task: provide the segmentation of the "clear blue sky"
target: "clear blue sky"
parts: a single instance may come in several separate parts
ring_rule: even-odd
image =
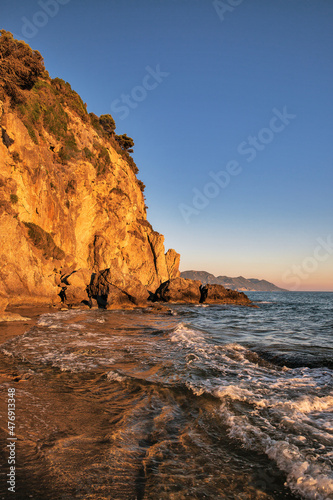
[[[112,113],[117,125],[117,134],[126,133],[135,140],[134,158],[140,169],[139,176],[147,186],[148,219],[166,238],[166,247],[172,247],[181,253],[181,269],[207,270],[217,275],[254,277],[267,279],[287,288],[333,290],[332,164],[333,160],[333,61],[333,3],[326,0],[230,0],[215,2],[208,0],[42,0],[1,0],[1,25],[41,52],[50,75],[68,80],[88,105],[88,110],[97,114]],[[210,176],[219,173],[220,185]]]

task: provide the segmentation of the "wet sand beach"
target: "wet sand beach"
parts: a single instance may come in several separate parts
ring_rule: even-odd
[[[259,309],[227,306],[170,306],[170,314],[145,313],[141,310],[58,310],[16,309],[15,312],[32,319],[21,324],[2,324],[0,354],[2,377],[0,385],[0,414],[5,415],[8,389],[14,388],[17,402],[15,427],[17,460],[16,499],[53,500],[181,500],[185,499],[276,500],[296,499],[327,500],[333,491],[330,466],[331,440],[331,371],[327,366],[329,349],[327,345],[329,296],[323,295],[322,304],[318,309],[318,296],[309,296],[307,305],[303,296],[296,296],[292,305],[290,296],[278,295],[279,303],[264,295]],[[311,351],[324,366],[312,369],[313,355],[305,357],[304,347],[314,328],[318,331],[320,317],[322,338]],[[280,333],[297,328],[299,312],[304,319],[302,343],[295,347],[290,335]],[[0,450],[0,491],[6,491],[6,460],[8,453],[5,443]],[[0,423],[0,442],[6,443],[8,432],[5,421]],[[277,349],[277,338],[283,340],[284,351]],[[281,366],[268,360],[273,352]],[[301,354],[303,365],[297,368]]]

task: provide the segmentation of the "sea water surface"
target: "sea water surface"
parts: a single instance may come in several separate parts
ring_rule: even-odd
[[[170,314],[163,315],[140,310],[129,311],[77,310],[63,311],[41,315],[37,325],[23,335],[11,339],[0,347],[0,360],[3,370],[12,374],[14,380],[0,385],[0,415],[5,416],[7,387],[16,387],[17,483],[15,499],[62,500],[68,499],[115,500],[172,499],[333,499],[333,493],[333,313],[333,293],[264,293],[254,292],[247,294],[260,308],[213,305],[170,305]],[[11,498],[6,485],[6,419],[1,418],[1,439],[0,498]]]

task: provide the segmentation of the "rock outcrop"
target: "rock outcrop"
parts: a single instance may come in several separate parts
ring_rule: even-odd
[[[227,289],[221,285],[217,284],[209,284],[200,287],[201,295],[200,303],[209,304],[232,304],[247,305],[251,304],[250,299],[242,292]]]
[[[129,275],[124,274],[115,269],[107,269],[95,274],[92,278],[91,284],[89,285],[87,290],[90,298],[96,300],[99,307],[110,309],[122,307],[145,306],[149,295],[146,289],[139,280]]]
[[[58,303],[61,299],[70,305],[76,305],[88,299],[86,289],[92,274],[96,276],[105,269],[112,270],[112,280],[115,272],[131,277],[152,292],[164,281],[178,276],[179,254],[172,250],[165,253],[164,236],[154,231],[147,220],[143,184],[137,177],[137,168],[130,154],[133,141],[125,135],[117,136],[114,131],[115,126],[111,115],[98,116],[87,113],[85,104],[66,82],[57,78],[52,80],[44,68],[41,56],[22,42],[15,41],[8,32],[0,32],[0,124],[1,128],[0,143],[0,295],[8,299],[10,305]],[[17,62],[16,53],[21,57]],[[119,286],[112,281],[112,286]]]
[[[238,292],[233,290],[225,289],[222,285],[210,284],[203,286],[201,281],[182,278],[178,277],[179,278],[169,280],[161,284],[152,298],[152,300],[157,301],[177,303],[188,303],[223,304],[251,305],[250,299],[242,292]]]
[[[180,277],[179,265],[180,263],[180,254],[178,254],[175,250],[171,249],[169,249],[165,255],[168,275],[168,279],[172,279]]]
[[[168,280],[160,285],[156,292],[153,300],[158,301],[178,303],[200,303],[201,294],[200,290],[201,282],[197,280],[190,280],[178,277],[174,279]]]
[[[75,270],[58,278],[57,283],[59,280],[59,287],[61,288],[60,297],[64,303],[70,306],[78,306],[82,304],[89,304],[88,286],[90,285],[91,279],[91,272],[86,269],[82,269],[78,270]]]

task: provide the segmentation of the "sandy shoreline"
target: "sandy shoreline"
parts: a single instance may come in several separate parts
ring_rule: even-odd
[[[8,340],[16,336],[22,335],[27,331],[37,324],[39,318],[42,314],[51,313],[55,313],[61,310],[59,307],[47,306],[37,306],[16,307],[8,307],[4,314],[11,313],[21,316],[26,319],[18,321],[16,320],[11,321],[7,320],[2,322],[0,318],[0,346]],[[149,312],[157,314],[170,314],[170,309],[163,304],[152,304],[144,308],[140,308],[143,312],[147,313]],[[124,308],[124,307],[119,310],[129,310],[129,308]],[[90,310],[85,307],[85,308],[81,309],[85,311]],[[81,308],[74,308],[79,310]]]
[[[8,340],[16,336],[23,334],[31,328],[37,323],[38,319],[42,314],[55,312],[58,310],[53,307],[32,307],[7,308],[6,313],[10,313],[17,314],[25,318],[30,318],[25,320],[17,321],[0,321],[0,346]]]

